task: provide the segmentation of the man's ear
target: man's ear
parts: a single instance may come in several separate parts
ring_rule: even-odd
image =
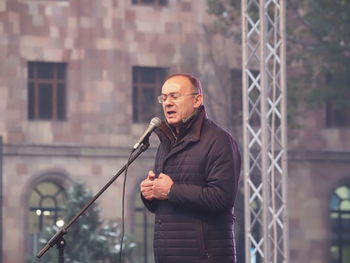
[[[199,108],[202,104],[203,102],[203,98],[202,94],[197,94],[195,97],[195,101],[194,106],[195,108]]]

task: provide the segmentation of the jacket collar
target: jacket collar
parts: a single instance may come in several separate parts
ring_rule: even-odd
[[[170,145],[174,145],[179,143],[185,140],[198,141],[201,133],[201,129],[203,122],[207,117],[204,105],[202,105],[192,114],[187,118],[179,124],[179,132],[177,135],[175,128],[164,121],[162,123],[155,131],[159,138],[162,143],[169,143]]]

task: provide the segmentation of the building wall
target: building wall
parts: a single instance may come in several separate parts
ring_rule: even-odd
[[[27,216],[29,207],[28,201],[30,192],[38,181],[49,180],[59,183],[67,188],[75,181],[84,182],[89,190],[95,194],[122,168],[126,161],[129,149],[94,147],[41,146],[7,145],[4,149],[4,184],[3,198],[4,206],[3,211],[4,215],[3,222],[3,262],[23,262],[24,253],[27,249],[26,245],[28,241],[28,220]],[[134,201],[138,195],[135,188],[143,178],[148,170],[152,168],[154,153],[154,148],[143,154],[142,158],[129,167],[126,194],[126,214],[130,219]],[[97,201],[101,207],[103,219],[119,219],[121,215],[122,185],[123,173],[103,194]],[[132,224],[131,220],[126,220],[126,228],[130,228]]]
[[[188,0],[170,1],[167,7],[135,5],[123,0],[46,1],[42,0],[1,0],[0,5],[0,59],[0,133],[4,141],[3,178],[3,263],[24,263],[28,225],[26,217],[28,209],[27,196],[34,184],[46,178],[59,182],[68,187],[74,180],[82,180],[93,192],[97,192],[125,163],[129,150],[147,125],[132,123],[132,66],[147,66],[168,67],[173,72],[185,70],[191,73],[206,73],[210,80],[204,79],[207,88],[215,90],[218,77],[207,59],[208,44],[203,32],[202,24],[212,21],[205,13],[205,1],[192,1]],[[289,192],[290,242],[291,262],[328,263],[330,235],[328,209],[329,197],[334,188],[350,176],[349,129],[325,129],[322,123],[324,116],[318,112],[304,115],[304,126],[295,133],[290,133]],[[27,65],[28,61],[68,62],[67,97],[67,121],[27,121]],[[127,188],[127,218],[133,218],[132,205],[138,189],[138,184],[152,166],[157,139],[152,136],[150,149],[130,167]],[[120,218],[121,182],[119,178],[99,200],[104,218]],[[236,45],[227,45],[227,59],[230,67],[240,68],[240,51]],[[213,48],[220,49],[219,39]],[[224,116],[219,106],[218,116]]]
[[[2,116],[4,142],[19,143],[40,143],[103,145],[120,145],[133,134],[131,98],[131,69],[133,65],[170,67],[175,71],[181,67],[183,51],[188,43],[194,43],[199,60],[203,47],[200,43],[201,24],[204,20],[204,8],[202,4],[194,4],[189,1],[169,2],[169,7],[158,7],[139,5],[133,5],[128,1],[44,1],[40,0],[26,1],[16,0],[3,2],[2,21],[2,29],[4,37],[1,46],[6,63],[2,64],[4,75],[2,86],[6,115]],[[68,62],[68,81],[69,89],[67,122],[28,122],[26,115],[27,61]]]
[[[169,1],[168,7],[133,5],[128,1],[91,0],[85,1],[2,0],[0,4],[0,48],[1,52],[0,105],[0,133],[4,140],[3,195],[3,262],[12,263],[24,262],[28,232],[28,196],[35,183],[45,179],[56,181],[68,187],[73,181],[81,180],[95,193],[119,170],[126,161],[130,149],[147,125],[132,123],[132,66],[147,66],[168,67],[174,72],[181,69],[189,49],[195,51],[196,63],[202,59],[203,47],[200,36],[201,26],[205,19],[205,5],[199,2],[185,1]],[[67,121],[27,121],[27,101],[28,61],[59,62],[67,62]],[[126,215],[132,219],[134,200],[138,194],[138,185],[152,166],[157,139],[151,136],[151,149],[132,165],[128,172]],[[121,218],[121,182],[120,178],[99,198],[104,218]]]
[[[330,253],[331,234],[332,234],[330,219],[330,198],[336,188],[341,185],[345,184],[350,185],[350,156],[349,152],[301,152],[297,153],[291,153],[289,164],[289,176],[288,197],[290,228],[290,245],[291,263],[304,262],[322,263],[331,262]]]
[[[346,186],[350,188],[350,128],[349,123],[343,127],[327,127],[326,122],[326,111],[325,107],[319,107],[317,108],[305,108],[301,110],[302,114],[294,117],[300,127],[289,131],[289,160],[288,197],[290,228],[290,243],[291,263],[304,262],[323,263],[332,262],[330,249],[332,237],[332,233],[330,215],[330,199],[337,187],[342,186]]]

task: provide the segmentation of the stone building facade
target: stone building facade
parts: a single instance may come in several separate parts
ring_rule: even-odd
[[[48,182],[59,188],[66,189],[75,181],[80,180],[95,193],[119,170],[126,161],[131,147],[142,133],[151,117],[161,114],[160,109],[154,102],[159,92],[161,80],[166,74],[182,71],[209,77],[202,82],[215,92],[218,79],[208,58],[208,44],[202,26],[213,21],[206,13],[206,1],[174,0],[87,0],[83,1],[61,0],[1,0],[0,5],[0,134],[3,140],[2,199],[2,263],[25,263],[25,257],[37,249],[32,239],[38,227],[37,217],[42,217],[45,211],[32,206],[31,201],[35,199],[35,192],[45,191],[44,183]],[[330,249],[332,237],[330,214],[330,199],[337,187],[350,185],[350,149],[350,129],[324,126],[324,109],[305,115],[304,127],[290,135],[289,192],[290,242],[291,262],[328,263],[331,257]],[[150,148],[129,168],[126,195],[127,230],[131,233],[136,232],[138,186],[148,170],[152,168],[157,139],[152,135]],[[121,219],[122,180],[117,180],[99,200],[104,219]],[[225,47],[229,68],[240,69],[240,48],[231,44]],[[221,108],[215,105],[208,112],[213,116],[223,116]],[[151,246],[147,244],[148,254],[139,251],[139,259],[146,256],[151,260]],[[226,122],[217,117],[218,122]]]

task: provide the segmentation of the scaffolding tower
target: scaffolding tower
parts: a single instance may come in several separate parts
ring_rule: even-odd
[[[243,79],[243,129],[244,159],[243,168],[245,204],[245,247],[246,263],[289,263],[287,207],[287,140],[286,131],[287,127],[286,120],[286,73],[285,0],[242,0],[242,31],[243,65],[242,75]]]

